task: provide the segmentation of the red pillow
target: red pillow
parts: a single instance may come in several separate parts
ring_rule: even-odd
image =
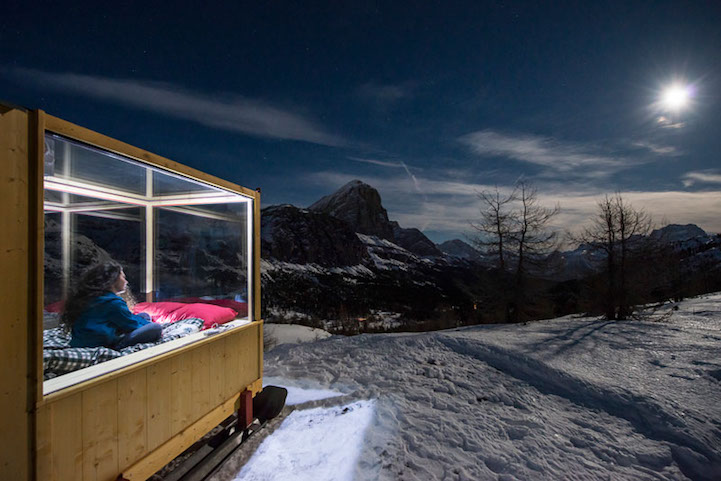
[[[192,304],[186,304],[171,313],[169,317],[178,320],[194,317],[204,319],[203,329],[207,329],[212,327],[217,324],[218,325],[226,323],[234,319],[237,314],[234,310],[229,308],[202,303],[196,303]]]
[[[133,309],[133,313],[145,312],[149,314],[155,323],[168,323],[189,318],[200,318],[204,320],[203,329],[209,328],[216,324],[219,325],[233,320],[237,314],[233,309],[204,303],[194,303],[190,304],[178,302],[164,302],[148,303],[137,303]]]
[[[188,297],[186,298],[181,298],[171,299],[172,302],[191,303],[201,303],[210,304],[218,306],[230,308],[237,312],[242,317],[246,317],[248,314],[248,307],[246,302],[240,302],[230,299],[205,299],[197,297]]]
[[[149,314],[154,322],[161,323],[165,323],[172,322],[177,319],[170,318],[172,314],[180,308],[186,305],[186,304],[178,302],[144,302],[138,303],[133,307],[133,313],[136,314],[143,312]]]

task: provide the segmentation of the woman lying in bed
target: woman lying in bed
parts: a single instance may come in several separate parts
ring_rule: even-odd
[[[163,327],[150,321],[150,316],[144,313],[136,314],[131,313],[126,302],[120,295],[124,293],[127,287],[127,280],[120,264],[114,261],[107,261],[91,268],[84,274],[79,283],[67,299],[61,322],[72,335],[70,343],[70,347],[95,347],[102,346],[119,350],[131,345],[158,341],[161,337]]]

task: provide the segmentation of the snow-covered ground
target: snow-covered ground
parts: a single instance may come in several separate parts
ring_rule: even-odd
[[[332,336],[327,331],[300,325],[290,324],[282,324],[264,323],[264,330],[272,339],[276,346],[287,344],[295,344],[317,341]]]
[[[643,321],[616,322],[570,317],[521,325],[488,325],[429,333],[364,335],[279,346],[265,355],[265,381],[290,387],[297,407],[261,445],[235,479],[252,480],[369,480],[408,480],[709,479],[721,479],[721,293],[684,301],[676,311],[667,309]]]

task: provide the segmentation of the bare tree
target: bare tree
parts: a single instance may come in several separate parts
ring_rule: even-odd
[[[505,303],[506,322],[516,322],[523,317],[522,311],[529,302],[527,281],[531,268],[542,269],[544,261],[554,247],[556,234],[548,230],[549,221],[560,211],[558,206],[551,209],[541,206],[538,200],[537,190],[527,181],[520,180],[508,195],[502,195],[497,188],[493,192],[483,191],[478,196],[481,202],[479,223],[471,224],[478,233],[474,241],[475,245],[488,255],[494,257],[502,278],[499,300]]]
[[[632,205],[623,201],[622,196],[617,193],[613,200],[618,228],[618,240],[620,253],[619,266],[619,307],[617,315],[617,319],[626,319],[631,313],[628,295],[629,291],[628,280],[628,267],[629,257],[642,250],[645,246],[644,238],[651,232],[653,226],[650,216],[642,210],[634,209]]]
[[[604,312],[607,319],[616,319],[616,275],[617,263],[616,258],[617,232],[613,201],[606,195],[597,205],[597,213],[590,226],[584,228],[580,235],[571,238],[579,244],[588,244],[592,249],[604,251],[606,263],[606,289],[603,306]]]
[[[510,208],[512,203],[516,201],[517,188],[507,195],[502,195],[497,186],[493,192],[485,191],[478,193],[478,197],[481,201],[479,222],[470,224],[479,234],[473,238],[473,242],[482,252],[495,258],[497,266],[501,271],[506,271],[506,262],[507,252],[511,238],[511,230],[514,223],[514,213]]]
[[[520,310],[528,304],[526,283],[529,273],[529,267],[534,267],[537,272],[546,269],[548,256],[556,247],[556,233],[548,229],[548,225],[552,218],[558,214],[560,210],[559,204],[552,208],[543,207],[539,204],[537,189],[525,180],[521,180],[516,185],[518,205],[516,212],[512,217],[514,224],[511,236],[512,242],[515,248],[514,303],[511,321],[518,321],[521,315]]]
[[[486,292],[484,302],[484,309],[492,315],[503,315],[505,322],[511,322],[511,301],[510,297],[511,287],[509,278],[507,274],[507,259],[510,246],[513,220],[512,204],[516,199],[516,190],[502,195],[497,186],[493,192],[484,191],[477,194],[480,201],[479,218],[477,223],[470,224],[478,233],[471,239],[475,247],[492,259],[494,264],[498,269],[498,281],[483,287]]]
[[[515,229],[511,235],[512,240],[515,245],[516,263],[516,277],[526,275],[529,266],[538,266],[542,264],[548,255],[556,246],[557,233],[549,230],[548,225],[552,218],[560,212],[560,206],[556,204],[555,208],[547,208],[539,205],[537,189],[527,182],[522,180],[517,183],[516,189],[519,206],[515,218]]]
[[[629,261],[646,247],[644,240],[653,227],[650,216],[642,210],[635,209],[631,204],[624,201],[620,193],[612,197],[606,196],[598,204],[597,214],[590,226],[584,228],[580,234],[572,237],[576,242],[588,244],[590,248],[602,251],[605,255],[606,285],[603,301],[604,314],[607,319],[625,319],[633,312],[629,297],[630,289],[628,281]]]

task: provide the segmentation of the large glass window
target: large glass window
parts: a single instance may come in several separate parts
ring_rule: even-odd
[[[247,237],[238,235],[247,231],[247,210],[245,204],[221,204],[187,207],[163,207],[156,209],[155,222],[157,231],[155,251],[156,255],[155,271],[156,297],[162,299],[192,297],[228,298],[244,302],[248,299],[247,285],[248,257],[241,254],[247,252]]]
[[[125,295],[130,309],[147,302],[154,303],[153,308],[163,301],[184,304],[199,304],[234,310],[236,320],[247,319],[252,310],[251,253],[253,198],[187,178],[138,161],[48,133],[45,138],[44,200],[45,223],[44,282],[44,350],[46,379],[65,374],[62,362],[53,363],[50,354],[62,354],[63,343],[71,340],[73,334],[58,323],[67,299],[89,268],[107,261],[115,261],[122,265],[128,284]],[[163,323],[163,332],[181,316],[152,319]],[[214,310],[196,331],[215,324]],[[95,355],[99,363],[104,357],[114,358],[114,352],[100,356]],[[197,318],[206,311],[199,309],[190,313]],[[156,310],[148,309],[152,316],[158,316]],[[128,334],[119,328],[117,336]],[[74,346],[81,348],[96,348],[100,346]],[[113,346],[102,346],[113,351]]]

